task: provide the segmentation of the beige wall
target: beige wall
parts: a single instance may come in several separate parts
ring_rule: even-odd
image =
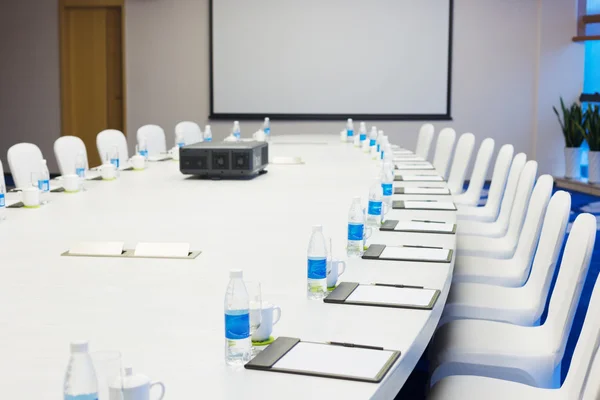
[[[570,38],[575,30],[575,0],[455,0],[452,122],[436,123],[437,128],[451,124],[458,132],[471,131],[479,138],[492,136],[498,144],[513,143],[516,148],[538,158],[542,172],[562,171],[562,141],[551,108],[560,94],[573,100],[581,89],[583,73],[583,45],[570,43]],[[126,0],[126,45],[127,101],[129,144],[133,148],[136,130],[141,124],[152,123],[164,126],[171,144],[174,126],[179,120],[189,119],[205,125],[209,112],[208,0]],[[40,145],[45,153],[51,152],[53,140],[59,135],[59,104],[57,11],[53,0],[21,0],[0,3],[0,31],[9,30],[1,39],[2,69],[0,76],[0,159],[5,160],[5,150],[18,140],[30,140]],[[308,133],[338,133],[344,124],[340,122],[273,122],[273,134]],[[373,122],[385,130],[395,141],[408,146],[414,145],[418,122],[389,122]],[[216,138],[224,137],[232,122],[211,122]],[[242,129],[250,133],[258,127],[258,122],[242,122]],[[8,8],[22,11],[13,18],[3,11]],[[36,23],[29,24],[28,10],[32,11]],[[34,97],[18,89],[25,85]],[[8,73],[4,72],[7,59],[16,60],[8,65]]]

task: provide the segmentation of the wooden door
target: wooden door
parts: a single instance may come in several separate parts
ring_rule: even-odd
[[[61,0],[61,83],[62,135],[71,135],[80,137],[86,145],[90,167],[99,165],[100,161],[96,146],[96,134],[105,129],[117,129],[123,131],[125,127],[123,61],[123,11],[122,6],[115,5],[113,0],[105,0],[108,5],[102,5],[102,1]]]

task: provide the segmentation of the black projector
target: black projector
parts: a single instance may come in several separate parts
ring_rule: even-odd
[[[268,164],[268,146],[267,142],[247,141],[241,142],[202,142],[185,146],[180,149],[180,170],[183,174],[194,175],[209,178],[220,178],[224,179],[250,177],[263,173],[265,168]]]

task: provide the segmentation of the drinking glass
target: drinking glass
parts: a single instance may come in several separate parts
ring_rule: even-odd
[[[92,360],[96,374],[98,385],[98,400],[109,400],[109,386],[115,382],[119,378],[122,383],[122,368],[121,353],[118,351],[98,351],[91,353]]]

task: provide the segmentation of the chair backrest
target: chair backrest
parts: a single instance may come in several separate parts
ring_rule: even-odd
[[[129,158],[127,142],[125,135],[121,131],[112,129],[102,130],[97,136],[96,141],[101,162],[105,162],[108,154],[110,154],[115,146],[117,147],[119,154],[120,165],[125,165]]]
[[[188,121],[183,121],[178,123],[175,127],[175,133],[183,136],[186,145],[197,143],[203,141],[202,131],[198,124],[194,122]]]
[[[137,132],[137,138],[138,144],[145,140],[149,156],[154,156],[159,155],[162,153],[166,153],[167,149],[166,143],[166,139],[164,131],[161,127],[157,125],[150,125],[145,125],[139,128]]]
[[[560,390],[565,390],[568,394],[566,398],[588,400],[596,400],[600,399],[600,318],[596,318],[600,313],[600,283],[600,279],[597,279],[593,290],[585,320],[572,358],[571,365],[566,378]]]
[[[6,190],[6,185],[4,175],[3,165],[1,159],[0,162],[0,185],[4,186],[5,192]]]
[[[27,143],[19,143],[10,147],[7,153],[8,162],[13,179],[17,188],[22,188],[30,186],[34,183],[31,178],[31,173],[39,173],[41,170],[41,161],[43,158],[41,151],[35,144]]]
[[[467,169],[469,165],[472,155],[475,142],[475,136],[471,133],[465,133],[460,136],[455,150],[447,184],[448,187],[452,194],[459,194],[463,192],[464,183]]]
[[[479,202],[481,194],[485,181],[490,162],[494,151],[495,143],[494,139],[490,138],[486,138],[481,144],[477,154],[473,169],[468,188],[463,194],[465,201],[470,204],[476,204]],[[507,166],[505,177],[508,173],[508,168]],[[507,162],[506,165],[509,166],[511,162]],[[511,159],[512,157],[512,151],[511,153]]]
[[[538,210],[528,210],[527,218],[518,244],[517,255],[523,260],[528,260],[523,263],[526,267],[522,272],[523,282],[529,276],[525,286],[529,297],[532,301],[535,312],[532,316],[531,325],[539,320],[544,310],[551,282],[556,266],[559,254],[563,244],[570,213],[571,201],[571,195],[564,191],[558,191],[552,197],[545,212],[541,228],[541,234],[538,226],[539,243],[536,233],[532,234],[527,225],[531,214],[538,214]],[[531,260],[537,244],[537,249],[532,265]]]
[[[500,205],[500,211],[496,220],[496,223],[503,225],[503,232],[505,232],[508,228],[510,217],[514,202],[520,177],[526,163],[526,156],[524,153],[520,153],[514,156],[506,184],[506,188]]]
[[[551,195],[553,183],[553,178],[549,175],[545,175],[539,179],[536,185],[536,178],[538,163],[530,159],[525,165],[520,176],[509,221],[507,232],[505,237],[509,238],[515,242],[515,247],[523,226],[529,203],[533,199],[532,195],[532,191],[536,188],[540,187],[542,192],[547,196],[544,207],[546,207]],[[542,206],[539,202],[537,206]]]
[[[556,365],[562,360],[575,312],[590,263],[596,236],[596,219],[593,215],[585,213],[579,215],[575,220],[568,238],[562,258],[557,279],[550,300],[547,319],[541,328],[545,330],[549,336],[548,344],[553,347],[549,350],[554,354]]]
[[[491,184],[488,194],[488,198],[485,205],[486,209],[492,210],[497,218],[502,201],[507,187],[508,178],[512,169],[514,151],[514,147],[508,144],[501,147],[496,160],[492,176]],[[523,154],[525,161],[527,157]]]
[[[76,173],[75,165],[79,154],[83,153],[86,160],[86,169],[89,168],[87,160],[87,153],[85,144],[79,137],[73,136],[62,136],[56,140],[54,144],[54,151],[55,155],[61,175],[74,174]]]
[[[445,178],[447,177],[448,167],[453,150],[456,136],[456,132],[451,128],[443,128],[439,135],[436,143],[436,147],[432,164],[440,175]]]
[[[415,153],[416,155],[421,157],[427,161],[429,154],[434,135],[434,127],[431,123],[427,123],[422,125],[419,131]]]

